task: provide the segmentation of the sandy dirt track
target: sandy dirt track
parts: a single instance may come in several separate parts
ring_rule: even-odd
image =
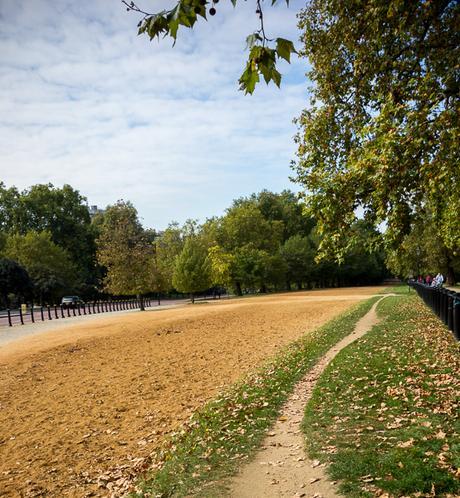
[[[0,496],[105,496],[109,491],[98,483],[98,475],[123,464],[130,465],[133,458],[146,456],[161,442],[162,438],[186,419],[224,386],[229,385],[280,348],[381,289],[369,287],[305,292],[209,303],[172,310],[113,316],[20,340],[0,348]]]

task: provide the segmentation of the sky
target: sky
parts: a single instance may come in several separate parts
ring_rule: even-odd
[[[129,11],[117,0],[0,0],[0,181],[21,190],[37,183],[70,184],[86,197],[89,204],[102,208],[122,198],[135,204],[144,226],[162,230],[173,220],[181,223],[190,218],[202,221],[209,217],[222,215],[233,199],[266,189],[278,192],[286,188],[299,190],[290,180],[290,162],[295,156],[294,136],[297,130],[292,121],[308,104],[307,64],[305,59],[294,58],[291,65],[283,62],[279,66],[283,77],[281,89],[261,82],[253,96],[245,96],[238,88],[238,80],[246,61],[245,38],[259,27],[254,1],[240,2],[234,10],[229,0],[221,0],[216,6],[217,14],[208,21],[199,22],[193,30],[180,29],[176,45],[169,39],[150,42],[148,36],[137,36],[138,14]],[[292,39],[299,46],[296,14],[304,2],[293,0],[288,9],[284,3],[275,8],[265,5],[265,26],[268,36]],[[138,0],[139,7],[155,12],[174,5],[174,0]]]

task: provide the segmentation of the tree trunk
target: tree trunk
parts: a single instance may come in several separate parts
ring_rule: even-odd
[[[240,284],[240,282],[236,282],[235,286],[236,288],[236,293],[238,296],[242,296],[241,282]]]
[[[145,310],[144,300],[142,295],[138,294],[138,297],[140,305],[140,310],[143,311]]]
[[[453,267],[449,264],[447,268],[446,280],[446,284],[449,286],[451,286],[455,285],[455,276]]]
[[[302,285],[300,281],[297,281],[296,286],[297,286],[297,290],[301,291],[300,290],[302,289]]]

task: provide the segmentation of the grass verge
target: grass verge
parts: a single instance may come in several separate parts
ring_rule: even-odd
[[[385,319],[364,337],[341,352],[328,367],[318,383],[306,411],[303,427],[307,440],[308,451],[311,456],[329,464],[328,471],[332,479],[341,481],[340,489],[343,494],[353,497],[396,496],[459,496],[460,486],[460,347],[451,334],[414,293],[388,298],[380,303],[377,311]]]
[[[152,472],[138,483],[135,496],[149,496],[164,497],[189,495],[193,493],[203,496],[222,496],[225,492],[218,480],[232,474],[241,463],[251,455],[261,442],[265,432],[274,422],[282,405],[298,380],[336,343],[352,331],[356,323],[371,307],[378,297],[374,297],[360,304],[284,349],[275,358],[231,388],[194,415],[182,429],[167,440],[163,448],[152,457]]]

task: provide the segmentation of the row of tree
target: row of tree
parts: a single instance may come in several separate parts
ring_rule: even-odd
[[[143,227],[134,206],[129,202],[120,201],[91,218],[84,197],[71,187],[56,188],[51,185],[37,185],[21,192],[0,183],[0,287],[4,305],[8,304],[8,297],[11,293],[41,302],[55,302],[65,293],[77,293],[90,300],[105,292],[116,296],[177,291],[191,294],[208,289],[226,288],[237,293],[323,286],[365,284],[381,280],[385,273],[384,258],[381,252],[369,252],[366,248],[369,239],[379,235],[360,221],[352,228],[357,242],[340,264],[325,260],[315,262],[319,240],[314,219],[304,216],[302,205],[292,192],[285,191],[279,194],[265,191],[247,198],[236,199],[224,216],[210,219],[201,225],[189,219],[183,226],[173,223],[160,233]]]
[[[114,294],[143,294],[151,292],[169,292],[173,290],[192,294],[210,289],[230,289],[237,294],[296,288],[368,284],[380,282],[386,274],[383,254],[379,251],[369,252],[366,248],[368,238],[378,236],[361,221],[353,227],[356,244],[349,250],[341,264],[331,261],[315,262],[319,242],[314,220],[303,215],[302,205],[292,192],[285,191],[280,194],[264,191],[248,198],[237,199],[223,216],[210,219],[201,225],[194,221],[187,221],[182,227],[174,222],[162,233],[147,232],[141,227],[135,207],[128,202],[120,201],[95,218],[100,234],[98,240],[98,261],[106,268],[105,289]]]

